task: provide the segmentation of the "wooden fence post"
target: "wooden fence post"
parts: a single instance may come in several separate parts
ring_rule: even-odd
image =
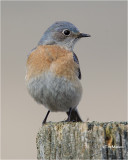
[[[128,122],[108,122],[104,123],[94,122],[78,122],[80,123],[72,122],[68,122],[70,123],[64,122],[60,122],[56,123],[52,122],[49,122],[42,126],[42,127],[38,132],[36,141],[37,143],[37,159],[47,160],[52,160],[52,159],[56,160],[77,159],[127,159],[128,155]]]

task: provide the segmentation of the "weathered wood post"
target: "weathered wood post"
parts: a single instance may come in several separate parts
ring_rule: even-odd
[[[53,160],[75,159],[127,159],[128,155],[128,122],[110,122],[104,123],[92,122],[78,123],[74,122],[70,123],[59,122],[57,123],[49,122],[44,125],[40,130],[37,135],[37,158],[39,159],[46,160],[50,160],[55,159]]]

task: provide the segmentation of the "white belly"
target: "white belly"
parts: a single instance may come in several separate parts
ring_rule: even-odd
[[[48,72],[50,73],[46,72],[48,73],[44,73],[38,77],[34,78],[32,78],[27,82],[27,86],[28,90],[31,95],[37,102],[42,104],[51,111],[64,111],[64,112],[68,111],[71,106],[72,108],[77,106],[81,98],[82,94],[82,87],[80,82],[77,76],[73,83],[67,79],[63,77],[58,77],[53,74],[54,73]]]

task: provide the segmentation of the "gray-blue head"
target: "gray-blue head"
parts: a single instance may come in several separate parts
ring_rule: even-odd
[[[57,21],[59,22],[55,22],[53,25],[48,28],[40,40],[38,44],[39,45],[52,45],[54,44],[64,47],[69,50],[73,50],[73,48],[75,44],[80,38],[85,37],[90,37],[90,35],[88,34],[80,33],[79,31],[72,23],[64,21]]]

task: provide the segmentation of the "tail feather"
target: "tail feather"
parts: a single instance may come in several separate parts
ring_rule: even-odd
[[[81,118],[80,117],[78,110],[75,108],[76,109],[72,109],[70,116],[70,121],[81,122],[83,122]],[[67,112],[67,115],[69,115],[69,112]]]

